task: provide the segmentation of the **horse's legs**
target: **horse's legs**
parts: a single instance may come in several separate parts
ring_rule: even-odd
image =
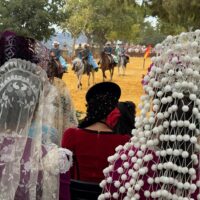
[[[95,74],[93,69],[92,72],[93,84],[94,86],[95,80]]]
[[[122,67],[123,69],[123,76],[125,76],[125,67],[124,63]]]
[[[82,75],[80,73],[78,76],[77,74],[78,80],[78,89],[82,89],[82,82],[81,84]]]
[[[105,72],[102,68],[102,70],[103,82],[104,82],[106,77]]]
[[[90,78],[91,74],[89,72],[88,77],[88,88],[90,85]]]
[[[120,71],[121,59],[119,57],[118,66],[118,75],[120,75]]]
[[[113,68],[109,69],[110,75],[110,81],[112,81],[113,71],[112,73],[112,69]]]
[[[114,67],[113,65],[112,72],[112,78],[114,74]]]

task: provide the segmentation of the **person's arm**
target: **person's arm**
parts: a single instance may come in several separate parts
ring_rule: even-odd
[[[43,145],[47,153],[46,154],[42,159],[42,165],[45,170],[49,173],[56,175],[57,175],[60,173],[65,173],[69,170],[72,165],[72,155],[73,155],[71,151],[67,149],[61,148],[60,148],[56,145],[52,143],[52,144]]]
[[[74,138],[75,134],[74,136],[76,129],[77,128],[68,128],[64,133],[62,138],[61,145],[63,148],[66,148],[72,151],[72,152],[74,151],[74,147],[75,137]]]

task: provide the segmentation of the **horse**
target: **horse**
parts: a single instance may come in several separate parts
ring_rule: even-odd
[[[126,55],[121,55],[119,56],[118,69],[118,75],[121,75],[120,70],[121,72],[120,68],[121,68],[123,72],[122,73],[123,77],[125,75],[126,67],[126,66],[129,61],[129,57]]]
[[[60,79],[62,79],[62,78],[64,71],[60,63],[60,62],[55,59],[51,58],[48,62],[47,73],[50,82],[53,82],[55,76],[56,77]]]
[[[107,78],[105,74],[105,71],[108,70],[110,71],[110,81],[112,81],[112,79],[114,72],[114,68],[116,65],[109,57],[105,52],[101,52],[100,59],[101,60],[97,63],[100,64],[100,69],[101,67],[103,77],[103,81],[105,81],[106,77]]]
[[[90,78],[92,73],[93,83],[94,85],[94,71],[93,67],[86,62],[85,65],[80,58],[75,58],[72,62],[73,67],[72,69],[75,73],[78,79],[77,89],[78,87],[78,89],[82,89],[82,84],[81,82],[83,74],[87,74],[88,76],[88,88],[90,85]]]

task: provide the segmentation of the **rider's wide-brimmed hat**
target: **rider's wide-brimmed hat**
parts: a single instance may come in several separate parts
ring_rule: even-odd
[[[115,83],[111,82],[100,82],[102,83],[98,83],[91,87],[88,91],[86,95],[86,99],[87,103],[89,101],[95,97],[99,95],[104,95],[109,94],[109,96],[113,98],[113,96],[116,100],[120,100],[119,99],[121,95],[121,90],[119,86]]]
[[[120,42],[118,39],[117,44],[118,45],[119,45],[123,44],[121,40]]]
[[[107,40],[106,45],[111,45],[111,43],[112,42],[108,41]]]
[[[59,45],[61,44],[57,41],[55,41],[54,40],[53,45]]]

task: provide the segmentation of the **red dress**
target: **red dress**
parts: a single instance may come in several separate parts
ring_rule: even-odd
[[[118,145],[122,145],[129,141],[131,135],[125,135],[115,134],[111,132],[99,132],[86,129],[72,128],[68,128],[65,132],[63,136],[62,143],[62,147],[68,149],[72,151],[74,155],[74,161],[73,166],[71,170],[71,178],[84,181],[95,182],[100,182],[104,177],[102,170],[107,167],[108,163],[107,158],[115,153],[115,149]]]

